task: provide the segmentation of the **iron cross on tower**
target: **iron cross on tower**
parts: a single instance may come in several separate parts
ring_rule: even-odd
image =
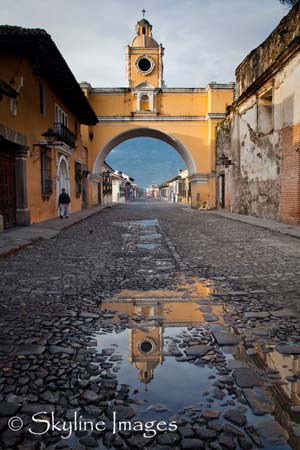
[[[145,17],[146,10],[144,9],[142,10],[143,18]]]

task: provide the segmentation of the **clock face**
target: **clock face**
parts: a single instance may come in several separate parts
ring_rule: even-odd
[[[145,75],[151,73],[154,68],[155,65],[153,59],[147,56],[142,56],[140,57],[139,57],[136,63],[137,70],[141,73]]]

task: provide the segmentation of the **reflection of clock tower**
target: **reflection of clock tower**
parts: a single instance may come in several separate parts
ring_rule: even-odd
[[[152,26],[144,17],[136,23],[136,35],[131,44],[127,46],[126,50],[127,72],[127,80],[129,88],[133,91],[136,97],[135,113],[156,113],[158,108],[155,101],[155,96],[159,89],[164,86],[163,77],[163,63],[162,61],[164,49],[161,44],[158,44],[152,37]],[[145,13],[145,10],[143,10],[143,17]]]
[[[152,326],[146,323],[143,326],[139,325],[130,330],[129,331],[129,361],[134,364],[139,371],[139,380],[143,383],[148,385],[154,377],[154,369],[163,362],[163,357],[162,353],[163,349],[163,330],[162,326],[158,326],[156,325]]]

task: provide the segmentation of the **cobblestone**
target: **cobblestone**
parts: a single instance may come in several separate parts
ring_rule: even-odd
[[[203,212],[184,209],[172,204],[146,201],[121,205],[105,210],[45,241],[40,241],[1,260],[0,376],[1,430],[0,449],[20,449],[34,441],[31,448],[76,448],[111,445],[115,448],[160,448],[172,441],[177,448],[205,448],[207,439],[211,448],[250,448],[254,445],[268,446],[266,439],[272,439],[260,425],[252,427],[253,414],[265,414],[264,421],[271,424],[276,433],[273,443],[279,441],[282,449],[296,448],[300,440],[293,434],[289,447],[287,431],[269,415],[273,408],[272,386],[279,387],[289,383],[279,373],[283,365],[281,359],[297,356],[300,342],[299,308],[300,268],[300,243],[297,239]],[[123,338],[112,340],[126,330],[143,329],[148,325],[142,309],[130,314],[129,306],[141,302],[154,307],[167,299],[176,309],[176,303],[189,302],[202,318],[197,324],[192,321],[178,332],[164,337],[167,345],[162,356],[179,367],[204,370],[207,383],[198,387],[193,405],[182,404],[183,412],[178,411],[172,417],[180,425],[176,434],[170,431],[148,439],[140,432],[124,431],[115,436],[108,430],[103,434],[78,432],[72,442],[61,440],[58,432],[35,441],[28,431],[31,415],[40,410],[48,414],[54,411],[57,418],[70,420],[76,414],[100,419],[109,425],[116,410],[123,418],[134,419],[138,411],[166,418],[172,409],[165,400],[156,400],[147,404],[139,389],[118,380],[118,372],[128,360],[119,348]],[[16,434],[7,429],[7,420],[11,414],[19,414],[26,427]],[[169,303],[165,303],[165,308],[151,316],[152,330],[162,323],[168,313]],[[269,351],[281,362],[281,366],[267,366]],[[297,380],[298,375],[288,364],[286,374]],[[263,385],[264,391],[249,389],[255,385]],[[176,374],[174,368],[170,374],[170,383]],[[293,404],[291,414],[295,414],[298,404]],[[145,353],[152,345],[148,338]],[[256,367],[257,358],[265,362]],[[181,395],[182,383],[175,395]],[[294,423],[286,429],[296,430]],[[247,376],[247,380],[241,380],[241,374]],[[124,307],[117,311],[118,303]]]

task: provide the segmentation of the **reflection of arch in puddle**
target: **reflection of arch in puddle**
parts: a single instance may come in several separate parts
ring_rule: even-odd
[[[130,327],[128,331],[129,340],[128,345],[128,359],[139,371],[139,380],[146,384],[150,383],[154,376],[154,369],[164,361],[164,347],[163,336],[165,328],[181,328],[201,326],[208,323],[206,319],[209,312],[211,320],[223,325],[224,321],[223,315],[224,307],[222,303],[215,303],[210,294],[214,292],[209,281],[192,277],[179,276],[178,281],[178,288],[174,290],[150,290],[146,291],[130,290],[123,290],[118,294],[113,302],[102,301],[102,307],[115,311],[121,315],[127,315],[131,320]],[[149,351],[144,351],[149,345]]]
[[[136,298],[132,299],[119,299],[114,303],[103,302],[103,306],[109,310],[113,310],[123,315],[125,314],[131,318],[131,323],[128,333],[129,338],[128,345],[128,361],[138,369],[139,373],[138,377],[141,382],[148,384],[153,380],[155,368],[164,361],[164,341],[163,337],[165,328],[186,328],[192,326],[194,327],[206,324],[205,317],[206,313],[200,310],[201,306],[201,301],[197,302],[186,299],[175,298],[174,300],[159,298]],[[221,303],[216,305],[204,303],[205,307],[210,306],[212,313],[216,315],[218,324],[224,324],[223,314],[224,312],[224,307]]]
[[[141,299],[140,301],[136,298],[131,301],[123,301],[119,300],[111,303],[107,302],[102,302],[106,309],[107,308],[132,317],[137,316],[141,316],[141,320],[148,322],[154,321],[163,323],[163,327],[177,327],[196,326],[206,323],[206,318],[207,313],[200,310],[201,306],[201,300],[199,303],[194,301],[174,299],[174,301],[170,301],[170,299]],[[223,304],[214,304],[210,303],[206,306],[211,306],[211,312],[218,317],[217,323],[224,324],[224,317],[223,319],[224,308]],[[134,326],[139,326],[138,323]]]
[[[134,325],[134,328],[136,328],[140,330],[141,332],[145,333],[152,332],[154,328],[158,327],[156,326],[158,325],[153,322],[144,322],[142,323],[138,323]]]

